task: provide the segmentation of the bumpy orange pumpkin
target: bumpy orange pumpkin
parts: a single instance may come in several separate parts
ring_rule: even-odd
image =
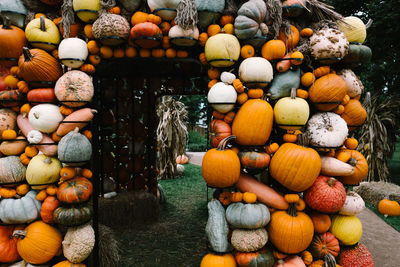
[[[221,141],[217,148],[210,149],[204,156],[202,163],[202,173],[203,177],[207,184],[211,186],[216,187],[222,188],[230,186],[236,183],[239,178],[240,174],[240,161],[237,155],[234,151],[230,150],[225,150],[228,141],[235,138],[234,136],[230,136]]]

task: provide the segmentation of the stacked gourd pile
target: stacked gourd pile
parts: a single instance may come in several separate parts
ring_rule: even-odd
[[[365,206],[361,197],[350,189],[360,183],[367,175],[368,165],[363,155],[356,150],[358,144],[353,131],[366,120],[366,112],[359,100],[364,86],[351,69],[369,61],[372,52],[362,44],[366,37],[366,26],[359,18],[348,17],[336,22],[322,23],[296,28],[294,20],[300,21],[302,12],[306,13],[302,1],[284,1],[283,6],[284,13],[292,24],[288,27],[283,26],[274,40],[266,40],[267,18],[268,11],[264,1],[252,0],[243,4],[239,9],[236,17],[229,18],[234,25],[234,34],[218,33],[206,39],[204,53],[199,57],[209,68],[209,85],[208,100],[214,110],[210,128],[211,144],[213,148],[205,154],[202,165],[203,176],[208,186],[217,188],[221,195],[209,203],[209,219],[206,230],[208,240],[212,251],[203,258],[201,266],[337,266],[336,261],[343,266],[373,266],[373,261],[366,247],[359,243],[362,233],[362,224],[355,215],[361,212]],[[237,200],[237,191],[256,194],[258,204],[229,203]],[[272,216],[263,215],[260,209],[250,205],[267,205]],[[221,27],[228,17],[221,17]],[[236,252],[231,256],[231,244]]]
[[[92,210],[89,201],[93,190],[91,170],[84,166],[90,161],[92,150],[92,132],[86,127],[92,119],[95,111],[87,107],[93,96],[94,90],[91,76],[77,69],[82,66],[88,54],[86,42],[77,38],[69,38],[61,40],[59,29],[54,22],[40,14],[24,28],[13,20],[14,27],[6,17],[0,27],[0,70],[3,75],[0,90],[0,134],[1,138],[0,151],[0,263],[8,263],[19,262],[12,266],[23,266],[33,264],[46,264],[40,266],[68,266],[81,263],[90,255],[95,243],[94,231],[89,222],[92,217]],[[51,55],[57,50],[60,61]]]

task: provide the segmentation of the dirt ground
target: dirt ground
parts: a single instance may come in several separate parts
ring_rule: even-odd
[[[400,233],[393,228],[381,219],[373,212],[367,208],[357,216],[361,220],[363,227],[363,233],[361,241],[366,245],[373,257],[375,267],[387,267],[400,266],[399,261],[400,263]],[[192,164],[201,165],[202,157],[204,156],[204,152],[189,152],[190,161]]]

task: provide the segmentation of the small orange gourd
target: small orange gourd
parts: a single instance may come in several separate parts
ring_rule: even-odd
[[[188,51],[184,50],[178,50],[176,54],[178,58],[187,58],[189,55]]]
[[[243,201],[245,201],[247,203],[255,203],[257,201],[257,197],[255,193],[247,192],[246,191],[243,195]]]
[[[149,14],[147,18],[147,21],[153,23],[157,25],[161,24],[162,20],[160,16],[152,14]]]
[[[89,169],[86,168],[82,170],[81,173],[82,176],[88,179],[91,179],[93,175],[92,171]]]
[[[128,46],[125,51],[125,54],[127,58],[133,58],[137,56],[137,52],[136,48],[132,47],[133,46]]]
[[[247,44],[243,46],[240,51],[242,57],[246,59],[247,58],[253,57],[255,54],[255,50],[253,46],[248,44]]]
[[[215,110],[214,110],[212,114],[215,119],[220,119],[222,120],[224,118],[225,114],[219,112]]]
[[[166,50],[166,54],[165,54],[167,58],[175,58],[177,56],[177,52],[176,51],[174,48],[169,48]]]
[[[47,185],[46,192],[48,195],[55,196],[57,194],[58,188],[57,186],[53,185],[49,185],[48,187]]]
[[[284,134],[283,137],[283,141],[287,143],[295,143],[297,140],[297,135],[293,134],[292,134],[286,133],[288,134]]]
[[[315,77],[313,73],[311,72],[307,72],[303,74],[301,78],[301,84],[306,87],[308,87],[312,85],[315,80]]]
[[[237,92],[238,93],[243,93],[244,91],[244,87],[240,79],[236,79],[233,81],[233,85],[235,89]]]
[[[200,52],[199,59],[200,63],[203,65],[207,65],[208,63],[204,52],[202,52],[201,54]]]
[[[76,174],[75,168],[73,167],[63,167],[60,171],[60,177],[64,179],[65,180],[72,179]]]
[[[207,73],[209,78],[212,80],[214,79],[218,79],[220,77],[220,73],[219,69],[215,68],[211,68],[209,69],[208,69]]]
[[[263,89],[249,89],[247,93],[249,98],[255,99],[260,98],[262,97],[264,93]]]
[[[97,65],[100,64],[101,60],[101,57],[98,55],[89,55],[88,58],[89,62],[93,65]]]
[[[212,79],[214,80],[210,80],[208,84],[208,89],[212,89],[210,88],[218,82],[218,80],[216,79]]]
[[[7,188],[0,188],[0,196],[3,198],[11,198],[15,196],[16,195],[16,191],[15,189]]]
[[[208,26],[207,31],[208,36],[210,37],[217,34],[221,32],[221,27],[217,24],[212,24]]]
[[[28,156],[24,153],[23,152],[20,156],[20,160],[22,164],[27,165],[29,164],[30,160]]]
[[[318,78],[322,76],[330,73],[330,67],[328,66],[321,66],[314,70],[314,74],[316,78]]]
[[[100,49],[100,54],[102,58],[107,59],[111,58],[113,56],[113,52],[112,48],[111,48],[108,46],[102,46]]]
[[[302,64],[304,57],[304,56],[301,52],[297,51],[296,51],[291,54],[291,59],[290,61],[292,65],[298,65]]]
[[[205,32],[204,32],[200,34],[199,37],[199,43],[201,46],[205,46],[206,41],[207,43],[208,38],[208,34]]]
[[[21,80],[21,82],[20,80],[17,84],[18,90],[22,93],[27,93],[29,91],[29,87],[26,81]]]
[[[233,192],[231,195],[231,202],[241,202],[243,199],[243,193],[239,192]]]
[[[81,133],[89,140],[91,140],[93,136],[91,131],[89,130],[85,130]]]
[[[248,96],[247,93],[244,92],[240,94],[237,97],[237,103],[241,105],[242,105],[248,100]]]
[[[83,64],[80,68],[80,70],[86,73],[90,74],[94,74],[95,72],[95,66],[91,64]]]
[[[354,150],[358,147],[358,143],[357,139],[356,139],[352,137],[353,138],[347,138],[344,143],[345,147],[348,149]]]
[[[22,185],[18,185],[16,188],[16,192],[19,196],[23,196],[28,193],[29,189],[29,185],[27,184],[20,184]]]
[[[30,104],[26,103],[27,104],[22,105],[20,109],[20,113],[23,114],[29,114],[29,112],[31,108]]]
[[[308,92],[308,91],[301,89],[297,89],[296,92],[296,97],[303,98],[303,99],[307,99],[309,95]]]
[[[219,198],[218,198],[221,203],[222,204],[226,206],[230,204],[231,202],[231,192],[227,191],[220,193]]]
[[[269,145],[266,148],[266,153],[270,154],[270,155],[275,153],[279,148],[279,144],[277,143],[273,143]]]
[[[163,34],[164,35],[168,35],[169,31],[171,27],[171,24],[169,22],[165,21],[163,22],[159,25],[159,27],[161,30]]]
[[[74,110],[73,108],[70,108],[64,105],[61,105],[60,108],[60,113],[63,115],[67,116],[71,114]]]
[[[303,28],[300,33],[301,36],[304,37],[309,37],[313,34],[313,30],[310,28]]]
[[[26,156],[31,158],[37,155],[38,153],[38,149],[34,146],[26,146],[25,148],[25,152]]]
[[[42,190],[36,195],[36,199],[39,201],[43,201],[47,196],[46,190],[44,189]]]
[[[92,31],[92,24],[86,24],[84,27],[84,33],[88,39],[93,39],[95,38]]]
[[[100,51],[100,49],[96,41],[95,40],[91,40],[87,43],[87,47],[90,54],[98,54]]]
[[[227,24],[233,24],[234,20],[234,17],[231,15],[223,15],[222,17],[221,15],[220,22],[219,20],[221,26],[223,26]]]
[[[234,25],[232,24],[228,24],[224,25],[221,31],[222,33],[229,34],[234,34]]]
[[[16,139],[17,135],[16,131],[11,129],[6,129],[8,130],[4,130],[1,136],[2,139],[5,140],[9,140]]]
[[[110,13],[119,15],[121,11],[119,7],[117,6],[115,6],[111,8],[107,11]]]

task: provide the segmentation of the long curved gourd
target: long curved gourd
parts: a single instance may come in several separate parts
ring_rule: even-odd
[[[283,196],[270,187],[258,181],[251,176],[247,174],[242,173],[237,181],[236,186],[240,191],[245,192],[251,192],[257,194],[257,200],[267,205],[267,206],[281,210],[286,210],[289,206]]]
[[[51,144],[55,142],[49,137],[49,136],[44,133],[42,133],[43,137],[38,146],[36,146],[41,152],[47,156],[55,156],[57,153],[57,145],[39,145],[41,144]],[[27,136],[30,131],[35,129],[34,128],[30,123],[28,118],[23,115],[18,115],[17,118],[17,124],[19,128],[22,132],[24,136]]]
[[[88,108],[84,108],[76,111],[67,116],[60,124],[58,128],[57,129],[56,134],[59,136],[63,136],[72,131],[77,127],[81,129],[84,127],[93,119],[94,115],[97,111],[93,109]],[[64,122],[69,122],[67,123],[62,123]],[[76,121],[76,123],[74,122],[72,121]]]

